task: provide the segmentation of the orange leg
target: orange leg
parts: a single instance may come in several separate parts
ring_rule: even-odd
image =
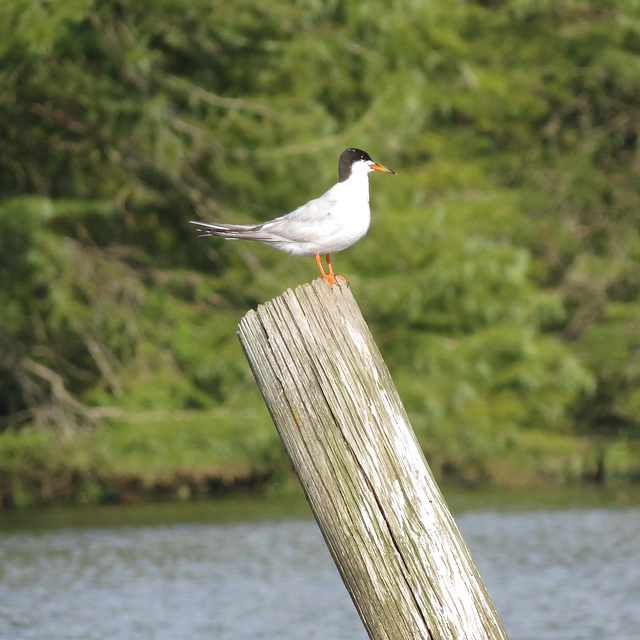
[[[338,284],[337,280],[330,261],[330,255],[328,254],[326,255],[327,265],[329,269],[329,273],[328,274],[324,271],[320,254],[316,254],[315,258],[320,271],[321,275],[328,283],[331,286]]]
[[[331,259],[330,254],[326,254],[325,258],[326,258],[327,265],[329,269],[329,277],[333,276],[337,284],[336,274],[335,274],[331,263]],[[345,281],[344,282],[348,284],[348,280],[343,275],[337,276],[341,278]]]

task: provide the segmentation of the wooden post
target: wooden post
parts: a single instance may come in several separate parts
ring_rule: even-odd
[[[330,288],[321,278],[251,310],[240,322],[238,335],[255,377],[333,557],[372,640],[447,639],[466,640],[503,639],[507,637],[466,546],[425,461],[389,373],[347,284]]]

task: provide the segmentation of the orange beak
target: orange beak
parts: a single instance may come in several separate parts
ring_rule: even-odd
[[[370,165],[373,170],[386,173],[393,174],[395,175],[395,172],[387,168],[382,165],[375,163]]]

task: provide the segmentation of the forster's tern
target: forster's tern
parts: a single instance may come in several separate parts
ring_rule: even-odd
[[[270,221],[258,224],[228,224],[191,221],[203,236],[218,236],[228,239],[243,239],[257,241],[297,256],[315,256],[322,277],[332,286],[338,283],[331,263],[330,254],[347,248],[359,240],[367,233],[370,223],[369,187],[368,172],[377,171],[394,174],[391,170],[373,161],[367,153],[359,149],[349,148],[342,153],[339,160],[339,181],[319,198],[310,201],[289,213]],[[324,272],[320,255],[325,255],[329,274]]]

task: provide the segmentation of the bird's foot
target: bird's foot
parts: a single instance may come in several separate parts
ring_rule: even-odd
[[[318,253],[315,258],[320,271],[321,276],[327,281],[330,287],[335,285],[339,285],[336,275],[331,264],[330,254],[327,254],[326,257],[327,265],[329,269],[329,273],[325,272],[322,265],[321,257]],[[342,278],[347,285],[348,283],[347,279],[342,276],[338,277]]]
[[[331,287],[335,285],[339,285],[339,283],[337,279],[335,274],[333,273],[325,274],[327,273],[321,273],[321,277],[325,279],[329,285]]]
[[[322,265],[321,257],[318,253],[315,258],[320,271],[321,276],[327,281],[330,287],[336,285],[340,285],[336,277],[340,277],[348,286],[348,280],[344,276],[336,276],[331,263],[331,259],[329,254],[326,254],[326,259],[329,273],[325,272]]]

